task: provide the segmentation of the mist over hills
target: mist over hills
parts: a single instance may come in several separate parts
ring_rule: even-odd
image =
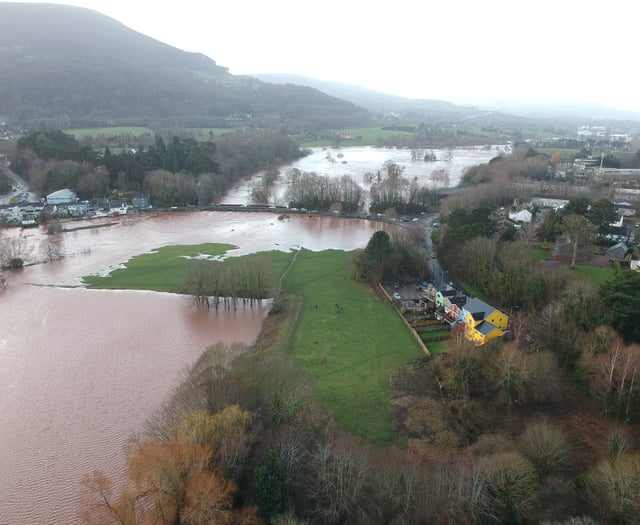
[[[203,54],[185,52],[128,28],[116,20],[89,9],[63,5],[8,3],[2,2],[0,6],[0,39],[3,55],[11,51],[16,58],[35,60],[47,58],[53,59],[61,57],[78,58],[93,58],[97,60],[107,57],[138,65],[152,65],[178,69],[216,73],[227,73],[226,68],[221,68],[210,58]]]
[[[575,101],[523,101],[511,100],[477,101],[460,104],[442,100],[428,99],[414,99],[392,95],[356,85],[327,81],[295,74],[271,73],[251,75],[263,81],[281,84],[291,83],[310,87],[339,98],[353,102],[377,114],[389,114],[398,113],[407,118],[413,117],[447,121],[465,120],[517,122],[524,123],[528,121],[555,121],[559,120],[581,122],[593,120],[606,121],[640,121],[640,112],[611,108],[601,104]]]
[[[459,106],[447,101],[426,99],[420,100],[414,100],[381,92],[363,87],[358,85],[327,81],[296,74],[270,73],[272,74],[255,74],[251,76],[260,80],[276,84],[294,84],[311,87],[335,97],[355,103],[377,114],[392,114],[398,112],[407,115],[413,114],[423,116],[427,114],[433,117],[445,119],[456,118],[467,116],[472,112],[477,112],[477,108],[468,108]]]
[[[219,125],[225,121],[251,119],[258,125],[283,125],[303,123],[305,128],[354,125],[369,121],[369,113],[356,105],[304,86],[278,86],[247,77],[234,76],[203,54],[186,52],[129,29],[118,21],[89,9],[51,4],[23,4],[0,2],[0,114],[2,118],[34,123],[51,121],[66,125],[158,119],[180,119],[184,125]]]
[[[286,131],[367,126],[375,119],[402,119],[419,122],[460,122],[482,125],[526,126],[533,122],[556,122],[561,119],[575,124],[591,120],[640,121],[640,113],[613,109],[591,104],[567,103],[524,103],[502,102],[460,105],[441,100],[412,99],[391,95],[359,86],[287,74],[233,75],[205,54],[184,51],[132,30],[116,20],[89,9],[61,5],[0,2],[0,119],[13,120],[30,125],[72,126],[169,122],[186,126],[229,126],[239,122],[248,122],[257,127],[278,127]]]

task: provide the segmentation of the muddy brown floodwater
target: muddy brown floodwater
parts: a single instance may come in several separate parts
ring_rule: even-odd
[[[233,255],[274,249],[291,250],[301,246],[311,250],[336,249],[349,250],[364,246],[374,231],[383,227],[377,222],[314,216],[294,216],[284,221],[269,213],[196,212],[156,214],[105,220],[107,226],[64,233],[60,237],[66,257],[61,261],[30,266],[18,273],[10,274],[11,286],[0,294],[0,524],[79,524],[83,476],[97,469],[122,479],[127,441],[142,430],[145,419],[158,407],[206,347],[218,341],[249,343],[258,336],[265,313],[264,307],[242,308],[234,312],[194,310],[184,296],[152,292],[88,290],[79,286],[83,275],[105,272],[125,262],[130,257],[165,245],[222,242],[238,246]],[[8,230],[0,235],[21,238],[26,260],[38,260],[40,243],[47,235],[41,230]],[[86,221],[73,227],[96,224]]]

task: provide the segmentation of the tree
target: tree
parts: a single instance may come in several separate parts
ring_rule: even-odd
[[[632,415],[632,411],[637,405],[640,389],[640,349],[636,346],[625,346],[619,341],[610,348],[608,352],[598,357],[595,373],[591,386],[591,390],[595,398],[603,404],[606,414],[624,420]]]
[[[40,244],[40,251],[44,258],[49,262],[61,259],[64,257],[64,251],[60,240],[52,240],[47,238],[42,240]]]
[[[138,503],[140,522],[146,522],[170,525],[212,523],[226,523],[230,521],[233,499],[236,488],[234,483],[223,478],[217,470],[209,468],[212,457],[212,449],[203,445],[188,448],[173,437],[166,441],[151,440],[135,444],[129,455],[128,464],[128,476],[132,483],[132,493]]]
[[[590,469],[584,479],[584,485],[583,489],[585,498],[592,508],[598,518],[608,523],[636,523],[640,514],[640,500],[637,496],[640,492],[640,453],[621,453],[617,457],[603,459],[597,465]]]
[[[570,214],[564,217],[563,222],[564,228],[570,236],[572,247],[572,259],[571,266],[575,266],[576,262],[578,247],[584,245],[593,239],[596,230],[595,226],[588,221],[584,216],[575,214]]]
[[[617,212],[613,203],[608,199],[605,198],[594,201],[591,205],[587,213],[587,218],[597,227],[599,234],[604,234],[608,229],[610,223],[614,222],[617,218]]]
[[[376,231],[370,239],[363,253],[363,256],[359,262],[361,275],[367,280],[371,282],[378,282],[382,281],[386,273],[392,264],[393,256],[393,249],[389,235],[384,231]]]
[[[254,489],[253,493],[255,501],[259,508],[261,516],[268,521],[274,516],[286,512],[288,505],[288,497],[287,478],[285,468],[280,458],[276,452],[272,450],[267,456],[265,462],[256,468],[254,472]]]
[[[628,271],[619,271],[616,275],[613,280],[603,283],[600,288],[600,293],[606,310],[611,317],[611,325],[628,341],[640,341],[640,323],[637,322],[640,317],[640,272]]]
[[[499,398],[503,400],[507,406],[508,414],[511,415],[511,408],[514,400],[523,400],[526,394],[526,388],[530,379],[530,364],[526,354],[513,346],[513,345],[501,347],[495,357],[494,366],[494,383],[497,389]]]
[[[481,464],[481,469],[488,478],[487,487],[490,499],[490,506],[491,512],[496,518],[499,523],[516,524],[527,518],[535,506],[538,498],[538,481],[534,467],[529,461],[518,453],[510,452],[501,452],[486,458]]]
[[[361,444],[342,442],[318,446],[310,461],[309,494],[314,505],[314,514],[319,521],[326,524],[343,523],[356,523],[367,522],[368,500],[367,496],[370,483],[370,465],[366,453]]]
[[[234,444],[245,436],[250,415],[231,405],[218,414],[209,414],[204,411],[186,412],[176,426],[170,429],[168,439],[154,438],[133,443],[128,455],[127,470],[130,485],[115,498],[111,494],[111,484],[101,473],[95,473],[85,481],[85,485],[94,495],[94,502],[87,507],[84,513],[86,524],[113,522],[128,525],[144,524],[179,525],[231,524],[234,514],[233,506],[236,485],[232,480],[224,478],[223,472],[233,465],[232,459],[238,454],[228,454],[236,448]]]
[[[554,209],[551,209],[545,216],[544,221],[541,227],[540,231],[540,235],[543,240],[549,242],[555,242],[556,238],[561,232],[561,219]]]
[[[572,199],[565,205],[564,212],[565,215],[569,215],[573,214],[578,215],[585,217],[588,212],[590,204],[590,200],[581,196],[576,198]]]
[[[568,449],[563,435],[561,430],[546,421],[543,420],[529,423],[526,427],[521,439],[523,444],[524,452],[535,468],[539,476],[543,478],[556,473],[567,462]]]

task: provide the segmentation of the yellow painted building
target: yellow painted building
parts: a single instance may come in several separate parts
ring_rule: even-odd
[[[499,310],[478,299],[471,299],[463,307],[461,316],[465,324],[464,333],[466,339],[472,342],[476,345],[482,345],[495,338],[504,336],[509,324],[509,317]]]

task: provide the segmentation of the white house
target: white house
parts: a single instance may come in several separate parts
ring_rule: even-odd
[[[569,200],[563,199],[559,199],[540,197],[533,197],[530,202],[530,207],[535,207],[537,206],[541,208],[552,208],[556,210],[564,208],[568,204]]]
[[[77,201],[77,195],[72,191],[68,189],[62,189],[47,195],[46,200],[47,204],[52,205],[64,204],[68,204],[73,203]]]
[[[517,211],[509,211],[509,219],[517,222],[530,223],[532,219],[532,214],[528,209],[524,209]]]
[[[617,213],[623,216],[627,217],[631,217],[635,215],[636,211],[635,206],[628,202],[614,202],[614,206],[616,209]]]

